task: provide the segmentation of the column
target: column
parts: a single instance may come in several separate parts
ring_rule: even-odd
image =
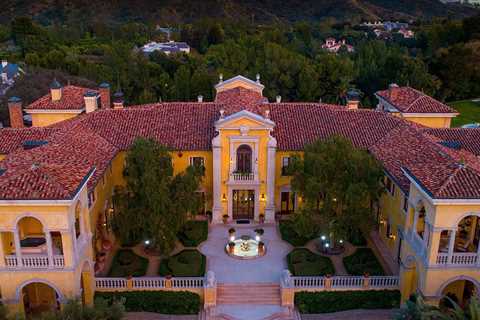
[[[74,238],[73,234],[69,231],[62,231],[61,234],[63,251],[64,255],[65,267],[70,267],[74,265],[75,254],[74,250],[73,239]]]
[[[448,259],[447,263],[450,264],[451,264],[453,254],[454,250],[455,239],[456,235],[456,230],[451,230],[450,232],[450,236],[448,250]]]
[[[53,258],[53,252],[51,235],[50,231],[46,230],[44,230],[46,241],[47,250],[48,258],[48,262],[49,268],[50,268],[54,267]]]
[[[3,232],[0,232],[0,268],[5,267],[5,256],[3,240]]]
[[[221,161],[221,145],[220,136],[216,136],[218,137],[213,138],[212,142],[213,156],[213,199],[212,218],[213,222],[218,223],[222,221],[223,208],[222,206],[221,183],[221,173],[222,175],[221,168],[222,170]]]
[[[274,200],[275,192],[275,170],[276,152],[277,142],[275,138],[270,136],[268,141],[267,164],[267,177],[266,182],[267,198],[265,212],[265,222],[275,222],[275,198]]]
[[[412,235],[417,234],[417,226],[419,214],[419,212],[420,211],[416,210],[414,212],[414,219],[412,229],[413,233],[414,234]]]
[[[436,264],[439,250],[440,241],[441,231],[432,231],[434,232],[429,232],[430,240],[430,244],[428,248],[428,257],[429,265],[433,265]]]
[[[20,240],[18,228],[13,231],[14,237],[15,253],[17,261],[17,266],[22,268],[23,264],[21,249]]]

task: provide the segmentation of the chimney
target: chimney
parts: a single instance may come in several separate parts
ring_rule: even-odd
[[[399,88],[399,86],[395,83],[391,83],[389,86],[389,97],[390,99],[394,99],[395,97],[395,89]]]
[[[87,91],[84,95],[85,108],[85,112],[88,113],[89,113],[93,112],[97,110],[99,106],[99,103],[100,97],[98,93],[94,91]]]
[[[360,93],[358,90],[354,89],[350,89],[347,93],[347,109],[350,110],[354,110],[358,109],[359,104],[360,100]]]
[[[13,96],[15,97],[11,97],[8,101],[8,105],[10,120],[10,126],[13,128],[23,128],[24,126],[22,107],[22,102],[20,98]]]
[[[197,100],[200,104],[201,103],[203,102],[203,96],[202,95],[198,95]]]
[[[276,103],[281,103],[282,99],[283,98],[279,95],[277,95],[276,98]]]
[[[124,97],[123,93],[119,90],[113,95],[114,100],[113,101],[113,108],[116,109],[123,109],[124,107]]]
[[[99,89],[101,102],[101,108],[108,109],[106,108],[111,108],[110,88],[110,86],[108,83],[104,82],[99,85]]]
[[[51,97],[52,101],[59,101],[62,97],[62,91],[63,89],[61,84],[55,78],[51,84],[50,87]]]

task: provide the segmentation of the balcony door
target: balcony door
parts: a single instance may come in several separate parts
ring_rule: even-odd
[[[252,150],[250,146],[244,144],[244,145],[239,146],[237,150],[237,165],[236,172],[241,173],[251,173],[252,171]]]
[[[255,196],[255,190],[233,190],[233,197],[232,201],[233,217],[234,220],[244,219],[248,219],[253,220],[254,218]]]

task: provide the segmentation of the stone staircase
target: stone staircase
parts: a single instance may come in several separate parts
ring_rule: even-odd
[[[217,289],[217,304],[236,304],[259,305],[281,305],[280,286],[274,283],[240,283],[238,284],[218,284]]]

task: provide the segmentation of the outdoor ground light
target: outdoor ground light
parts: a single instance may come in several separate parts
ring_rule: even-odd
[[[235,239],[235,236],[233,235],[231,236],[229,237],[231,238],[229,238],[232,243]]]
[[[145,245],[148,245],[146,246],[150,245],[150,240],[146,240],[144,241]]]
[[[326,240],[326,236],[324,235],[322,235],[321,238],[322,241],[325,241]]]
[[[261,238],[260,235],[257,234],[255,237],[255,240],[258,242],[260,242]]]
[[[327,248],[329,248],[329,243],[325,243],[324,247]]]
[[[343,244],[343,240],[339,240],[339,243],[342,244]]]

